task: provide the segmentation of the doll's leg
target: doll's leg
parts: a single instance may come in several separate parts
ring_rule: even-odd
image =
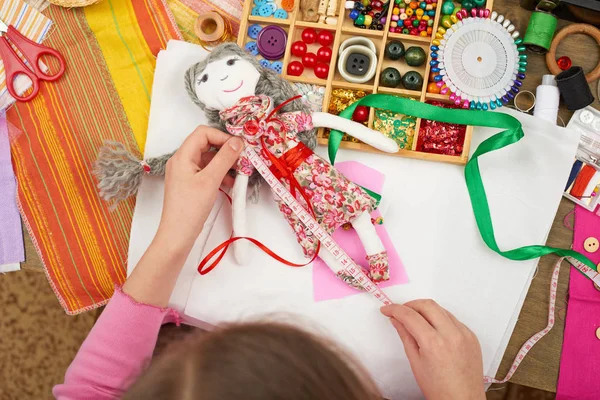
[[[370,213],[364,212],[351,222],[353,227],[357,233],[365,249],[369,263],[369,277],[375,282],[385,281],[389,279],[389,267],[387,253],[371,221]]]
[[[362,286],[358,283],[354,277],[346,273],[342,268],[342,267],[332,254],[326,249],[322,247],[319,252],[319,256],[336,275],[339,278],[347,284],[357,289],[362,290]]]

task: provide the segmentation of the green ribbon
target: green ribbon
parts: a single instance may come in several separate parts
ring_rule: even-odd
[[[478,158],[487,153],[504,148],[519,141],[524,135],[521,123],[515,118],[504,113],[443,108],[391,95],[379,94],[371,94],[355,102],[339,114],[349,120],[357,106],[361,105],[441,122],[504,129],[481,143],[465,166],[465,178],[476,222],[483,240],[489,248],[504,257],[513,260],[529,260],[553,253],[563,257],[573,257],[596,271],[596,265],[584,255],[572,250],[539,245],[531,245],[505,251],[501,250],[496,241],[491,215],[479,167]],[[333,165],[343,136],[342,132],[333,129],[330,134],[328,151],[330,160]]]

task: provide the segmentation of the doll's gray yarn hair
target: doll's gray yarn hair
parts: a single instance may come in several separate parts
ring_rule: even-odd
[[[107,142],[100,150],[94,171],[99,182],[98,186],[101,198],[117,203],[135,194],[139,187],[144,170],[144,163],[148,165],[150,175],[164,175],[166,163],[174,153],[167,154],[155,158],[147,159],[143,162],[126,150],[125,145],[115,142]],[[272,98],[276,106],[298,94],[290,83],[286,81],[273,71],[260,65],[258,60],[243,50],[235,43],[224,43],[215,48],[205,59],[193,65],[186,71],[184,79],[186,89],[191,100],[205,112],[210,124],[226,133],[225,124],[219,117],[219,110],[208,107],[198,99],[195,89],[195,83],[198,77],[210,62],[234,55],[244,59],[251,63],[260,73],[260,77],[257,83],[256,94],[263,94]],[[256,171],[250,178],[249,198],[253,201],[257,201],[261,178]],[[316,129],[298,133],[298,139],[313,150],[316,145]],[[310,109],[299,99],[287,104],[282,108],[282,112],[300,111],[311,113]]]

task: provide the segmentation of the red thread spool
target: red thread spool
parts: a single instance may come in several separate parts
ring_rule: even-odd
[[[570,192],[571,195],[577,198],[581,198],[584,194],[585,190],[595,174],[596,174],[596,169],[587,163],[581,170],[575,181],[572,188]]]

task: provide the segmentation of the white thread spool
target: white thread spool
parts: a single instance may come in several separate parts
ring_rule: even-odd
[[[556,124],[559,105],[560,94],[555,79],[554,75],[543,75],[542,80],[542,84],[537,87],[536,94],[537,102],[535,106],[533,114],[534,116]]]

